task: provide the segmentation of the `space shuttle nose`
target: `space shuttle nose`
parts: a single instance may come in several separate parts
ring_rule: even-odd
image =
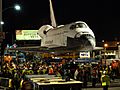
[[[75,38],[80,38],[81,34],[82,33],[77,33],[75,36]]]
[[[89,42],[90,46],[95,47],[96,45],[95,37],[90,34],[84,34],[79,32],[79,34],[78,32],[75,36],[76,39],[83,40],[87,40]]]

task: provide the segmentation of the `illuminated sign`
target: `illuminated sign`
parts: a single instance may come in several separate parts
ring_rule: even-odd
[[[16,40],[40,40],[42,38],[37,34],[38,30],[16,30]]]
[[[112,52],[105,52],[105,55],[116,55],[116,52],[114,51],[110,51]]]
[[[84,52],[80,52],[79,56],[81,57],[79,58],[90,58],[90,52],[88,51],[82,51]]]

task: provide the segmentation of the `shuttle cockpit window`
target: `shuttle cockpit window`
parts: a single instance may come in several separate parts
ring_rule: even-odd
[[[76,28],[86,28],[87,26],[83,23],[76,23]]]
[[[83,23],[77,23],[75,24],[70,26],[71,31],[72,30],[76,28],[87,28],[87,26]]]

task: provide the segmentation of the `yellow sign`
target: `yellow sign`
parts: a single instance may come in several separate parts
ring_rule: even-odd
[[[40,40],[42,38],[37,34],[38,30],[16,30],[16,40]]]

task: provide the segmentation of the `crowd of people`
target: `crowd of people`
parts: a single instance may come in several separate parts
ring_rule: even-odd
[[[108,81],[114,80],[115,76],[119,76],[118,69],[114,64],[114,62],[109,65],[103,65],[100,63],[96,64],[86,63],[83,64],[79,63],[74,65],[74,67],[71,65],[75,64],[66,60],[65,63],[57,62],[59,63],[49,63],[49,64],[45,62],[41,61],[37,61],[31,62],[32,61],[25,62],[21,64],[15,64],[13,61],[9,62],[5,62],[3,63],[0,76],[3,77],[12,79],[11,84],[9,87],[12,90],[17,90],[19,88],[24,88],[27,80],[26,77],[26,75],[34,75],[32,74],[39,75],[43,74],[56,75],[58,77],[62,77],[62,78],[67,80],[68,82],[71,78],[75,80],[82,81],[83,83],[83,87],[87,87],[87,83],[90,82],[92,82],[92,86],[95,87],[96,85],[96,83],[100,83],[104,81],[105,80],[110,80]],[[101,77],[108,75],[109,77],[109,79],[104,79]],[[27,85],[31,88],[33,87],[32,84],[30,85]],[[26,83],[28,84],[28,82]]]

